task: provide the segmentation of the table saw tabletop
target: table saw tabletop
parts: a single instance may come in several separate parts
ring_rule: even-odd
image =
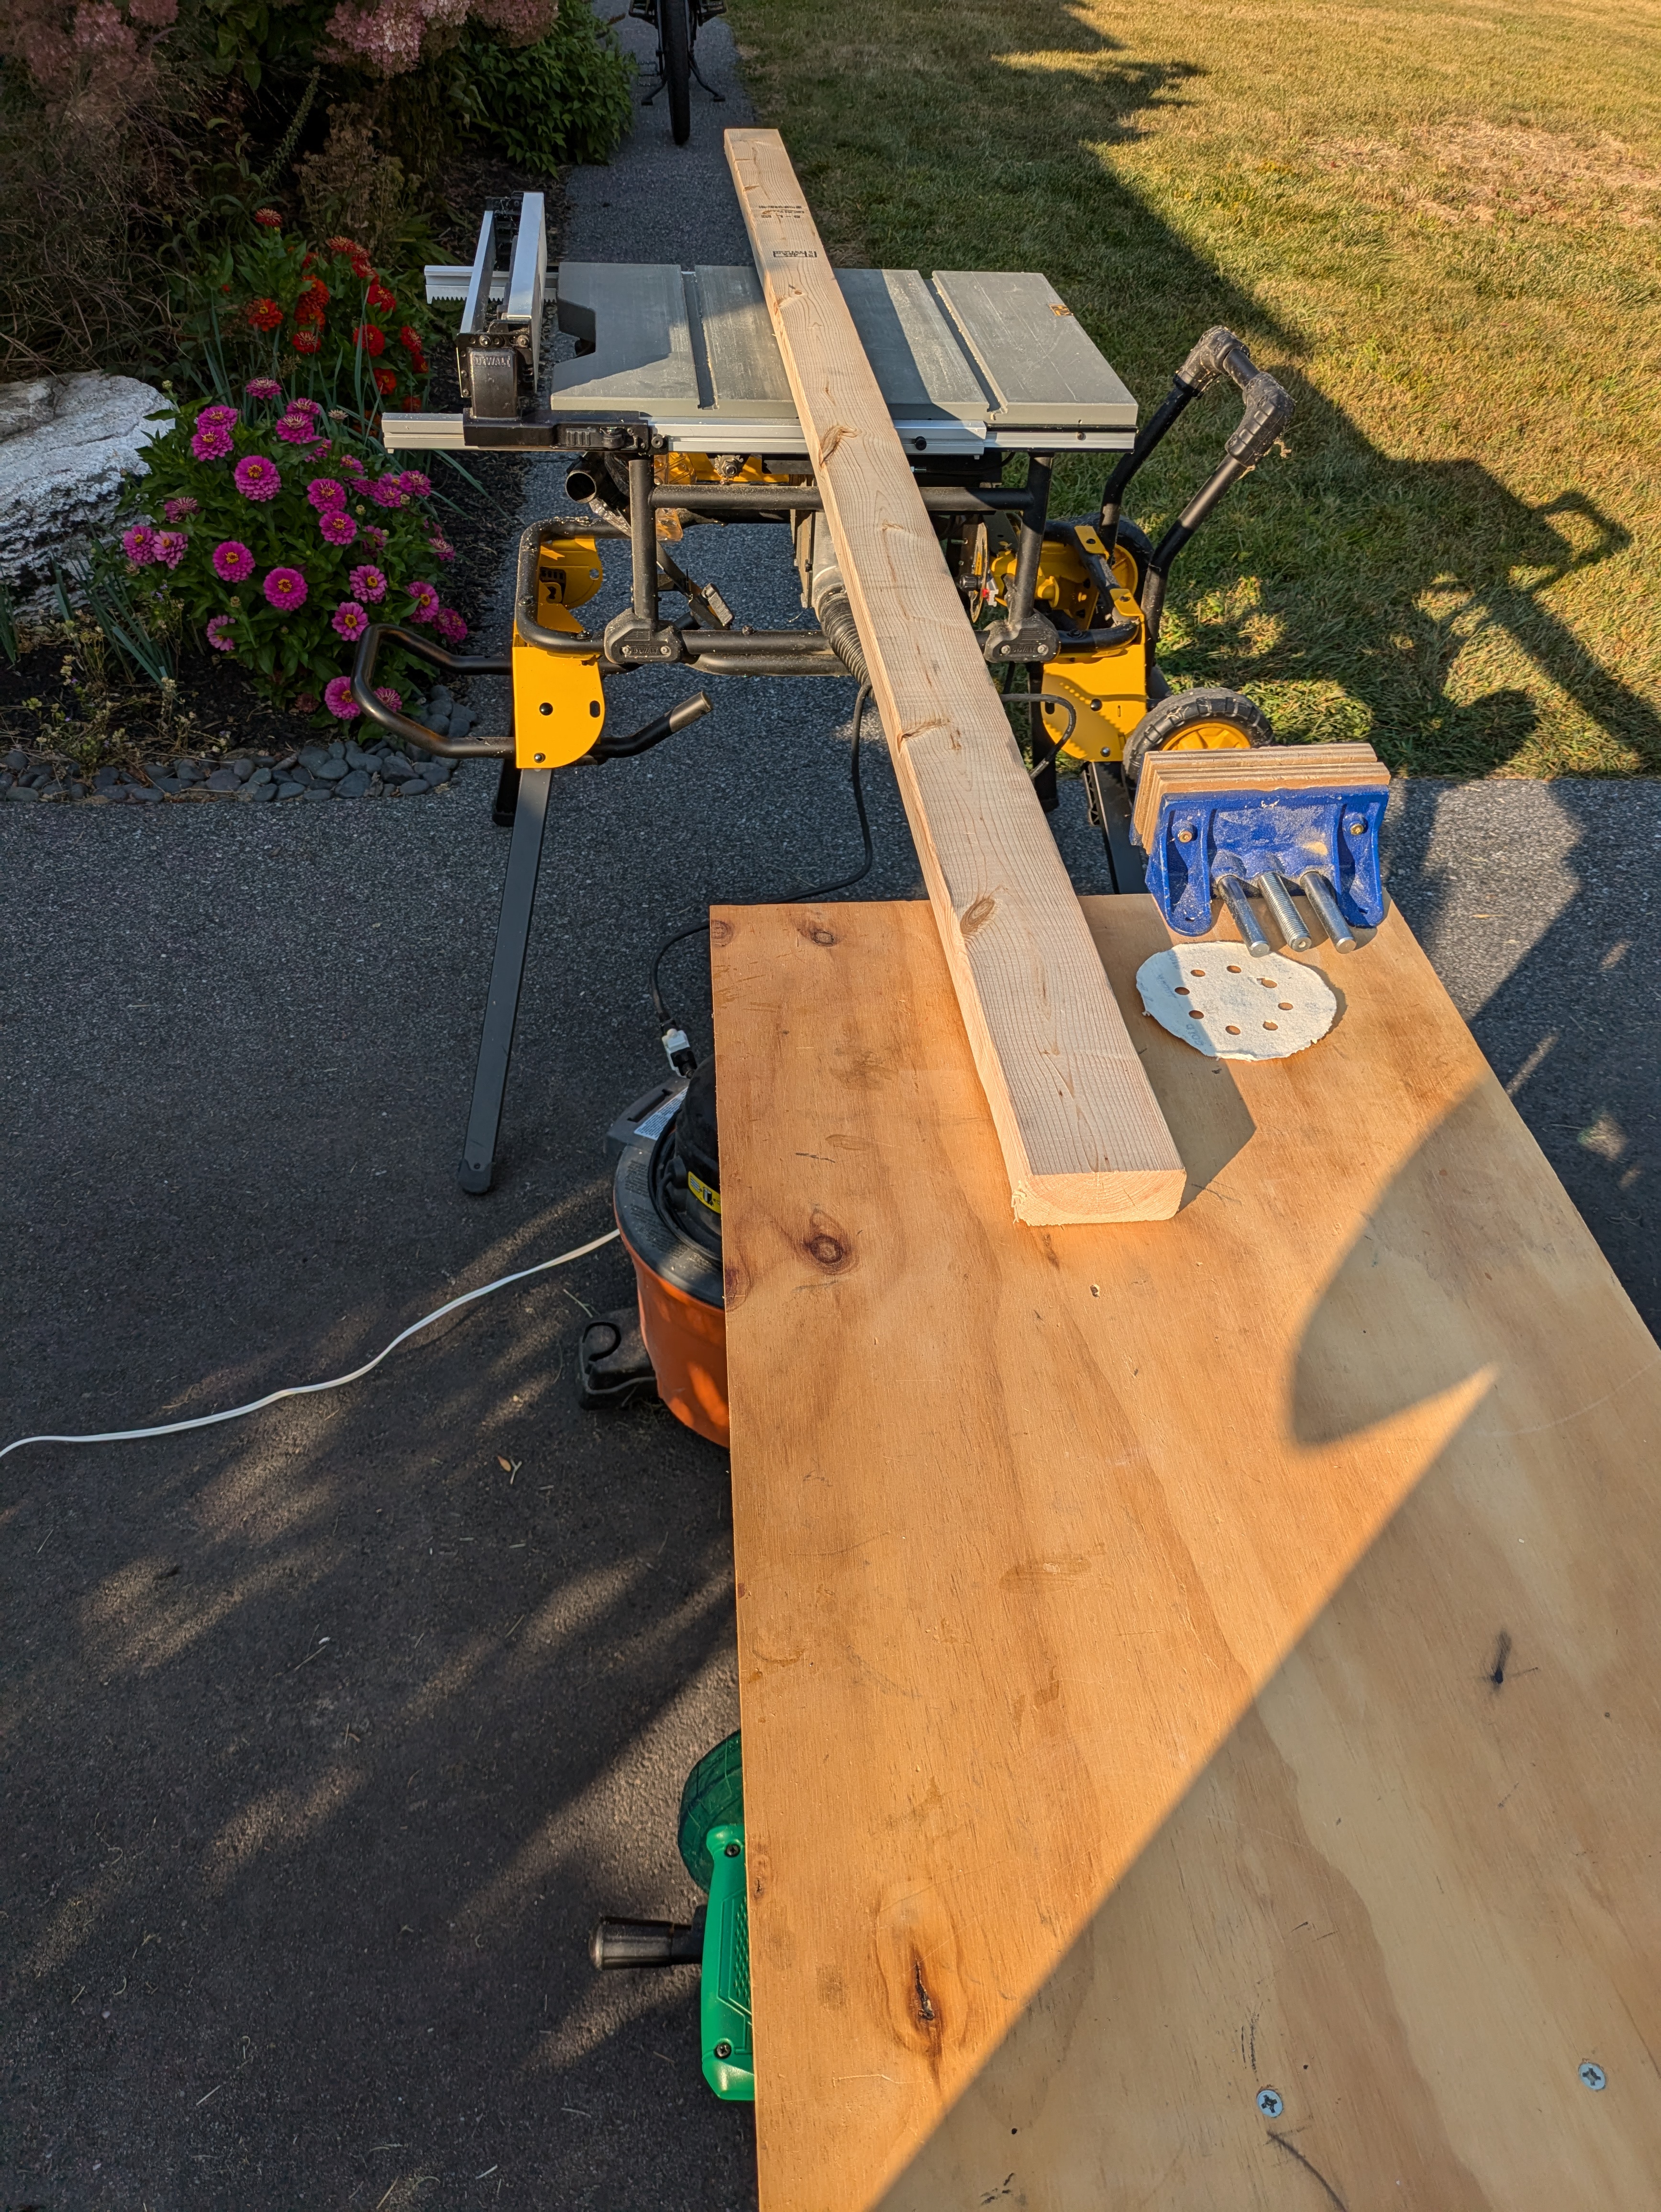
[[[1043,276],[1031,272],[934,272],[846,268],[836,273],[906,449],[919,455],[970,457],[986,451],[1117,451],[1132,446],[1137,416],[1135,399]],[[555,279],[559,327],[587,349],[544,373],[550,409],[598,423],[643,421],[678,452],[805,455],[806,448],[755,268],[563,262]],[[414,414],[386,420],[387,444],[400,450],[462,443],[460,416]],[[459,297],[468,270],[429,270],[430,295]]]
[[[1019,1227],[927,905],[717,909],[713,927],[762,2212],[922,2212],[1007,2203],[1038,2212],[1287,2212],[1302,2204],[1578,2212],[1652,2202],[1661,2154],[1661,1899],[1654,1859],[1661,1800],[1661,1356],[1397,915],[1353,958],[1311,952],[1341,997],[1329,1038],[1280,1064],[1208,1061],[1140,1015],[1135,969],[1170,939],[1145,898],[1084,902],[1190,1176],[1184,1209],[1169,1223],[1038,1231]],[[1185,946],[1196,969],[1239,947]]]

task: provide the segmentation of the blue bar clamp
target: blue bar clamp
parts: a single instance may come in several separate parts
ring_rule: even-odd
[[[1326,880],[1345,922],[1371,928],[1379,926],[1385,909],[1379,869],[1378,834],[1389,792],[1381,787],[1352,792],[1325,788],[1166,795],[1161,801],[1145,880],[1169,927],[1180,936],[1198,937],[1213,925],[1214,889],[1220,877],[1254,886],[1267,874],[1288,878],[1295,888],[1311,872]]]

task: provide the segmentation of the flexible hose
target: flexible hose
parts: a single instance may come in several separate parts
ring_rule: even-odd
[[[616,1229],[580,1247],[524,1270],[515,1272],[454,1298],[405,1328],[369,1361],[341,1377],[281,1389],[245,1406],[178,1422],[125,1431],[76,1436],[46,1435],[21,1437],[0,1449],[0,1459],[25,1445],[50,1443],[86,1444],[137,1440],[173,1434],[240,1419],[289,1397],[336,1389],[362,1378],[381,1363],[393,1350],[434,1322],[506,1286],[585,1256],[619,1237]]]

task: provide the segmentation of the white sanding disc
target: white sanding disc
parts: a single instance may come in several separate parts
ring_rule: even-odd
[[[1209,942],[1171,948],[1144,961],[1137,973],[1138,986],[1146,1011],[1171,1033],[1208,1056],[1251,1060],[1287,1057],[1305,1048],[1328,1033],[1336,1014],[1336,997],[1318,971],[1275,954],[1253,959],[1238,942]]]

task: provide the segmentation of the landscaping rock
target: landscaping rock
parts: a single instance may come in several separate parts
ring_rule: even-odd
[[[206,779],[206,788],[210,792],[228,792],[241,788],[242,780],[233,769],[225,768],[216,771]]]
[[[351,772],[346,761],[343,758],[328,758],[315,768],[314,773],[319,779],[328,782],[338,782],[348,776]]]
[[[164,404],[162,394],[136,379],[92,373],[0,386],[0,578],[23,605],[42,598],[51,582],[52,564],[86,553],[91,535],[109,526],[125,477],[145,474],[143,448],[166,426],[146,420]]]
[[[336,787],[337,795],[341,798],[354,798],[361,796],[367,792],[370,779],[367,769],[352,769]]]

